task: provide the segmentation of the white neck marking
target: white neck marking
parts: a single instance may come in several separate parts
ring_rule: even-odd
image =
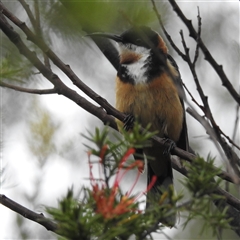
[[[132,63],[126,64],[122,64],[128,71],[128,73],[133,80],[134,80],[135,84],[145,84],[147,81],[147,77],[145,73],[146,73],[147,67],[146,61],[150,54],[150,49],[148,49],[144,47],[138,46],[131,44],[119,44],[120,52],[120,54],[128,52],[129,52],[130,55],[132,51],[133,52],[141,57],[136,61]]]

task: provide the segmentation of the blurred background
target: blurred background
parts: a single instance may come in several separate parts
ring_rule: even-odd
[[[66,194],[68,188],[72,186],[77,191],[83,186],[89,186],[88,176],[89,170],[87,160],[86,148],[83,144],[89,143],[82,135],[89,131],[93,133],[96,127],[103,128],[103,123],[68,99],[58,95],[35,95],[19,92],[0,87],[1,101],[1,193],[7,196],[26,207],[36,212],[44,212],[44,206],[57,206],[59,199]],[[108,32],[119,34],[130,27],[129,21],[139,24],[147,25],[163,35],[150,1],[93,1],[89,2],[81,1],[51,1],[37,1],[39,11],[41,34],[51,49],[78,75],[81,80],[114,106],[116,101],[114,92],[116,71],[99,50],[90,38],[86,37],[85,29]],[[239,90],[239,19],[239,1],[213,1],[205,2],[199,1],[181,2],[177,3],[188,19],[192,20],[193,24],[197,30],[197,16],[199,7],[202,23],[202,39],[218,63],[223,65],[224,70],[236,90]],[[239,146],[239,126],[234,130],[235,123],[238,115],[236,104],[226,89],[222,86],[221,81],[200,52],[196,68],[199,79],[217,123],[226,135],[231,138],[235,135],[235,141]],[[15,47],[1,32],[1,48],[2,72],[11,72],[8,76],[2,75],[1,80],[6,80],[10,83],[30,88],[50,88],[51,84],[23,57],[18,53]],[[0,239],[57,239],[57,235],[46,231],[43,227],[20,216],[0,204]],[[183,49],[179,32],[182,28],[192,58],[195,51],[195,42],[190,38],[187,30],[181,21],[173,11],[169,3],[165,1],[156,1],[157,8],[161,15],[165,27],[178,47]],[[191,146],[199,155],[206,157],[209,153],[216,158],[216,165],[225,168],[220,156],[201,125],[187,114],[188,132]],[[200,236],[201,222],[197,221],[190,222],[184,230],[181,217],[175,230],[166,228],[165,232],[171,239],[213,239],[210,232],[205,232]],[[170,52],[179,66],[183,81],[197,101],[201,104],[193,78],[186,63],[177,55],[166,40]],[[27,25],[31,26],[28,16],[19,1],[2,1],[5,6]],[[91,101],[88,97],[78,90],[58,68],[51,64],[52,70],[69,86]],[[174,178],[176,190],[184,193],[184,189],[179,182],[183,177],[174,170]],[[143,191],[146,187],[146,177],[144,173],[136,187],[135,192]],[[17,27],[10,23],[32,50],[39,52],[31,42],[27,42],[26,38]],[[122,183],[122,188],[127,189],[126,183],[134,179],[134,172],[129,174]],[[237,239],[236,235],[231,231],[224,231],[224,239]],[[32,11],[36,11],[34,1],[26,1]],[[156,234],[154,239],[168,239],[164,234]],[[231,193],[239,196],[238,189],[232,188]]]

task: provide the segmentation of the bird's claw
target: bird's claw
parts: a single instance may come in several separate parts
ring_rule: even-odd
[[[135,122],[135,118],[132,114],[128,114],[123,121],[124,125],[123,127],[125,131],[127,131],[133,128],[134,122]]]
[[[168,138],[165,138],[164,146],[165,145],[166,145],[167,142],[169,145],[170,146],[165,146],[164,150],[163,153],[165,155],[169,155],[174,148],[176,147],[176,143],[172,140]]]

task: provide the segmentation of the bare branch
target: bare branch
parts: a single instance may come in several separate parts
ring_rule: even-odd
[[[42,73],[44,77],[50,81],[54,86],[57,93],[61,94],[70,99],[87,111],[102,120],[104,124],[108,124],[115,129],[117,129],[116,123],[113,118],[100,108],[91,103],[81,96],[75,91],[66,86],[59,78],[56,74],[55,74],[40,61],[37,57],[35,53],[30,51],[24,43],[20,37],[12,28],[7,22],[2,13],[0,13],[0,27],[5,34],[9,39],[9,40],[13,42],[20,52],[23,55]],[[125,116],[119,112],[123,120]],[[0,2],[0,8],[2,5]],[[117,110],[114,111],[118,112]]]
[[[57,93],[55,89],[56,88],[48,89],[31,89],[18,86],[2,82],[1,80],[0,82],[0,86],[8,88],[14,90],[21,92],[29,93],[34,94],[41,94],[39,95],[46,94],[55,94]]]
[[[219,65],[212,56],[208,49],[203,42],[201,38],[198,39],[198,35],[193,26],[191,20],[187,19],[179,7],[175,0],[169,0],[170,4],[172,5],[173,9],[179,17],[185,24],[189,31],[189,35],[199,43],[199,47],[200,47],[205,57],[205,58],[210,64],[216,72],[221,80],[222,81],[222,85],[225,86],[235,101],[240,105],[240,96],[234,88],[223,70],[223,69],[222,65]]]
[[[203,103],[204,107],[202,107],[199,105],[206,116],[210,121],[212,125],[212,129],[215,131],[208,132],[214,134],[210,136],[213,138],[211,139],[216,139],[220,144],[236,175],[237,174],[239,178],[240,176],[240,172],[236,167],[236,163],[240,161],[239,157],[236,154],[230,147],[226,142],[224,138],[222,138],[221,134],[223,133],[222,131],[215,121],[215,120],[212,114],[210,107],[208,103],[208,99],[204,94],[203,90],[201,86],[194,66],[190,58],[189,51],[189,49],[186,44],[183,33],[181,30],[180,33],[182,39],[182,43],[185,51],[186,59],[187,62],[191,71],[198,90],[200,96]],[[210,129],[206,129],[207,131]],[[219,147],[218,150],[220,150]]]
[[[240,108],[238,104],[236,107],[236,114],[234,126],[232,139],[234,140],[232,141],[235,141],[236,135],[239,130],[238,127],[239,129],[239,110]],[[239,167],[240,166],[240,162],[238,162]],[[235,147],[236,147],[234,143],[233,145]]]
[[[239,180],[240,172],[236,164],[238,163],[239,159],[239,158],[237,155],[230,147],[225,141],[223,138],[221,141],[222,144],[221,145],[223,148],[225,153],[231,157],[228,159],[231,165],[231,168],[235,174],[235,176],[233,176],[233,179],[237,178],[237,182],[234,182],[238,184],[240,183]],[[215,140],[216,135],[214,130],[206,120],[198,114],[196,113],[198,112],[191,110],[193,109],[188,108],[187,111],[192,116],[199,121],[202,125],[207,131],[207,132],[212,139],[215,144],[216,147],[220,153],[222,152],[216,142],[216,138]],[[228,163],[227,161],[226,163]]]
[[[21,4],[26,12],[32,24],[34,30],[36,34],[39,38],[43,39],[42,34],[41,26],[40,21],[39,7],[38,2],[37,0],[35,1],[34,2],[34,9],[36,17],[35,18],[29,6],[24,0],[18,0]],[[45,53],[43,52],[44,61],[45,65],[49,68],[51,68],[49,59],[47,58]]]
[[[199,6],[198,8],[198,17],[197,15],[198,21],[198,28],[197,41],[196,39],[197,44],[196,46],[194,59],[193,62],[193,64],[194,68],[197,61],[199,54],[199,40],[201,36],[201,20]]]
[[[2,9],[4,14],[5,15],[24,32],[28,38],[30,40],[34,43],[51,59],[53,63],[61,69],[69,78],[73,83],[75,85],[87,95],[95,101],[106,110],[107,113],[116,117],[122,121],[124,119],[123,115],[108,103],[106,99],[103,98],[95,92],[79,79],[77,75],[73,72],[69,65],[64,64],[56,54],[40,39],[35,36],[32,31],[28,28],[24,22],[22,22],[15,16],[6,9],[2,3],[0,3],[0,9]]]
[[[41,25],[40,14],[39,9],[39,5],[38,0],[35,0],[34,3],[34,8],[36,19],[35,32],[37,37],[43,40],[43,35]],[[45,53],[46,52],[43,52],[44,62],[45,66],[49,68],[50,69],[51,67],[49,59]]]
[[[220,132],[229,142],[230,143],[235,147],[240,150],[240,146],[237,145],[232,139],[236,139],[235,138],[235,135],[237,131],[238,123],[238,111],[237,109],[236,117],[235,125],[234,127],[234,131],[233,129],[234,134],[233,138],[231,139],[231,138],[221,131],[221,129],[219,129]],[[201,110],[203,107],[203,106],[199,104],[191,93],[188,89],[186,85],[182,82],[184,88],[187,92],[191,98],[191,99]],[[239,107],[237,104],[237,108],[238,110],[239,108]]]
[[[76,92],[69,88],[48,68],[37,58],[36,54],[30,51],[23,42],[20,37],[12,28],[7,22],[3,15],[0,13],[0,27],[7,36],[16,46],[23,55],[30,60],[33,64],[49,81],[53,83],[55,91],[59,94],[61,94],[70,99],[90,113],[96,116],[100,119],[105,123],[110,123],[110,126],[116,129],[116,124],[113,117],[109,116],[107,113],[111,114],[121,120],[125,119],[125,115],[119,112],[106,102],[106,100],[102,98],[93,91],[80,80],[70,68],[70,67],[62,62],[42,40],[37,39],[35,35],[27,28],[26,24],[22,22],[6,10],[0,2],[0,7],[5,15],[18,26],[24,31],[28,38],[32,41],[47,54],[48,57],[53,61],[55,65],[59,67],[71,79],[73,83],[94,100],[107,110],[106,114],[106,112],[102,109],[92,104],[82,97]],[[194,161],[196,156],[178,148],[174,148],[172,152],[180,157],[189,161]],[[227,200],[229,204],[236,206],[236,208],[240,206],[239,200],[234,199],[230,196],[227,196]],[[234,182],[237,180],[233,179],[228,173],[222,172],[219,176],[226,180]],[[162,145],[168,146],[168,144],[162,139],[155,136],[153,139],[157,141]]]
[[[193,154],[183,150],[181,148],[175,147],[171,152],[172,154],[177,156],[181,158],[179,159],[183,159],[191,163],[192,162],[195,160],[196,156],[196,155]],[[233,177],[228,173],[224,171],[222,171],[221,174],[218,175],[218,177],[220,177],[225,180],[236,184],[240,183],[240,178],[236,177],[238,176]],[[154,140],[163,146],[164,146],[168,147],[169,145],[165,140],[165,139],[157,137],[158,136],[153,136],[152,139]]]
[[[82,97],[74,91],[70,89],[55,75],[54,81],[48,76],[54,74],[47,68],[37,59],[35,54],[33,58],[29,58],[29,51],[24,44],[24,50],[20,48],[20,52],[30,60],[34,65],[34,66],[38,68],[41,73],[44,73],[45,71],[50,72],[49,75],[42,74],[53,83],[56,89],[57,93],[65,96],[72,100],[80,106],[100,119],[105,123],[109,123],[112,128],[117,129],[116,124],[114,120],[111,116],[107,115],[106,112],[102,109],[95,106]],[[85,91],[91,90],[88,93],[89,97],[90,95],[94,100],[97,99],[99,103],[100,101],[102,106],[106,107],[108,109],[113,109],[110,114],[122,121],[126,116],[122,113],[121,113],[114,108],[106,102],[106,100],[99,96],[88,87],[80,81],[79,84],[83,84],[83,88],[86,86]],[[72,72],[69,67],[62,63],[60,59],[51,51],[51,50],[47,51],[48,55],[52,60],[56,61],[60,69],[64,68],[64,71],[67,71],[70,75]],[[177,155],[183,159],[190,160],[194,160],[195,156],[178,148],[173,149],[173,153]],[[11,17],[18,25],[26,25],[20,23],[18,19],[8,13],[7,15]],[[166,146],[166,142],[162,139],[155,137],[158,142]],[[25,29],[29,37],[32,33]],[[226,179],[230,180],[231,176],[225,175]],[[71,74],[71,78],[75,80],[75,76],[74,72],[72,76]],[[17,33],[12,30],[15,34],[19,39],[20,38]],[[40,62],[40,67],[35,64]],[[40,44],[42,48],[45,48],[45,44],[44,46]],[[6,13],[6,9],[4,9],[4,13]],[[1,3],[0,7],[3,7]]]
[[[13,211],[21,215],[26,218],[35,222],[41,225],[46,228],[46,229],[51,231],[56,232],[57,228],[57,225],[49,219],[45,217],[44,216],[42,213],[39,214],[32,211],[12,200],[4,195],[0,194],[0,203]]]
[[[34,29],[36,28],[36,21],[32,12],[30,9],[29,5],[23,0],[18,0],[26,12]]]
[[[153,8],[159,20],[159,22],[163,29],[165,35],[173,47],[176,51],[184,60],[188,62],[190,68],[192,73],[198,89],[204,105],[204,107],[199,105],[195,99],[195,103],[200,107],[207,117],[210,117],[211,122],[213,126],[213,129],[208,123],[208,128],[205,130],[210,129],[213,134],[212,136],[217,136],[216,140],[217,139],[220,143],[224,151],[228,158],[233,157],[229,160],[236,164],[238,158],[235,152],[231,151],[225,141],[221,137],[221,133],[220,129],[215,122],[211,113],[208,103],[207,98],[204,94],[198,81],[197,75],[195,71],[195,64],[198,57],[201,40],[200,36],[201,32],[201,21],[200,14],[198,14],[198,33],[195,38],[197,44],[193,64],[191,61],[189,54],[189,50],[186,45],[182,32],[180,32],[182,37],[185,54],[180,51],[173,42],[171,38],[168,34],[163,25],[159,14],[156,8],[154,0],[151,0],[153,4]],[[227,216],[233,218],[230,224],[233,229],[240,236],[240,230],[239,225],[240,227],[239,213],[240,215],[239,200],[234,198],[234,201],[229,204],[235,207],[227,208]],[[187,170],[182,168],[182,166],[178,164],[174,164],[174,160],[172,160],[172,166],[178,171],[184,173],[182,174],[187,174]],[[220,211],[226,207],[226,203],[220,203],[216,201],[215,204]],[[226,198],[231,199],[231,198],[226,191],[224,195],[221,189],[219,187],[219,191],[215,190],[221,195],[221,194],[225,196]],[[235,177],[236,183],[239,183],[239,175],[235,171]],[[233,96],[239,100],[240,99],[238,94],[233,93]],[[223,78],[227,79],[223,71]],[[190,95],[194,101],[194,98],[191,93]],[[220,151],[220,149],[215,141],[217,147]],[[231,164],[233,168],[235,164]],[[188,22],[191,24],[191,21]],[[205,56],[206,58],[206,53]]]
[[[182,30],[180,33],[182,37],[184,47],[185,51],[185,54],[180,51],[171,38],[171,37],[166,30],[161,20],[161,17],[156,7],[154,0],[151,0],[152,4],[153,4],[153,8],[158,18],[160,24],[166,37],[171,45],[178,54],[188,63],[196,84],[197,85],[197,89],[200,94],[202,100],[204,104],[205,108],[199,104],[197,102],[193,97],[184,84],[182,83],[194,102],[195,102],[200,109],[205,113],[205,115],[209,117],[210,114],[210,119],[213,124],[214,127],[215,125],[215,129],[218,133],[218,141],[220,141],[221,145],[225,145],[220,135],[221,134],[226,137],[229,142],[239,149],[240,147],[235,143],[225,134],[222,131],[216,123],[211,113],[208,103],[207,98],[204,94],[201,87],[196,74],[195,68],[195,64],[197,60],[199,52],[199,43],[201,31],[201,19],[199,9],[198,10],[198,32],[196,41],[197,43],[196,47],[194,60],[192,64],[189,54],[189,50],[186,45],[183,35]],[[227,155],[228,157],[231,155]],[[229,152],[228,150],[227,153]]]
[[[151,0],[153,7],[153,9],[158,19],[160,25],[163,30],[164,33],[169,42],[175,51],[185,60],[186,56],[185,55],[176,45],[169,34],[168,33],[163,24],[161,18],[161,16],[156,7],[155,1],[153,0]]]

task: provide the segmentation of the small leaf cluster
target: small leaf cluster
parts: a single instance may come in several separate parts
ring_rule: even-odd
[[[113,175],[118,171],[118,167],[119,163],[123,157],[128,151],[131,148],[140,148],[150,146],[151,142],[150,138],[156,134],[156,132],[149,132],[150,125],[145,129],[141,133],[141,125],[135,122],[133,129],[129,132],[122,130],[122,136],[114,135],[115,140],[109,139],[109,131],[107,127],[101,131],[97,128],[95,129],[95,133],[88,132],[89,136],[83,135],[89,141],[95,145],[91,146],[87,144],[84,145],[88,148],[92,155],[102,158],[102,163],[104,167],[104,176],[108,186],[108,182]],[[132,160],[129,159],[128,161],[130,164]],[[143,156],[137,156],[143,158]]]
[[[188,178],[185,182],[185,185],[193,195],[195,197],[200,197],[209,193],[211,193],[220,185],[221,181],[221,179],[214,180],[214,177],[221,173],[221,169],[215,167],[214,164],[214,159],[213,157],[212,159],[210,155],[208,155],[207,160],[199,156],[190,164],[188,166],[189,171],[188,172]]]
[[[73,195],[73,189],[69,189],[67,193],[66,197],[59,201],[59,208],[47,208],[48,213],[53,216],[58,225],[57,233],[60,235],[69,239],[91,239],[93,228],[97,228],[97,225],[99,216],[93,214],[93,211],[88,204],[85,204],[76,200]]]
[[[229,222],[231,221],[226,216],[227,207],[221,210],[221,211],[215,207],[213,203],[225,201],[224,197],[217,194],[215,194],[215,190],[219,187],[222,181],[219,177],[216,180],[216,176],[220,174],[222,171],[214,166],[214,159],[209,154],[206,160],[199,156],[190,164],[186,164],[188,169],[188,178],[182,181],[183,185],[187,188],[191,196],[190,200],[186,202],[181,210],[186,212],[186,220],[184,226],[188,224],[190,220],[197,219],[203,220],[203,224],[200,233],[202,234],[205,230],[210,229],[213,236],[217,235],[220,230],[225,229],[229,229],[230,227]]]

